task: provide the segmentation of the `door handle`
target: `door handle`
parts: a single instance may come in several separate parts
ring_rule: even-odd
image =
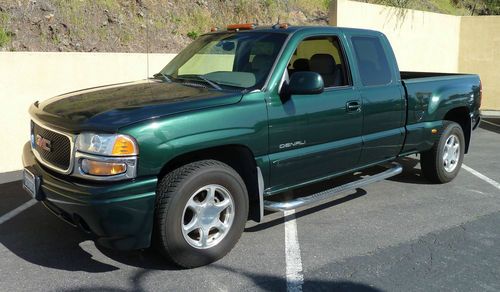
[[[351,112],[357,112],[361,111],[361,105],[360,101],[350,101],[346,103],[346,111]]]

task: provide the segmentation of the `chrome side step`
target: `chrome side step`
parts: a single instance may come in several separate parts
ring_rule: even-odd
[[[391,163],[392,167],[378,174],[374,175],[352,182],[342,185],[317,193],[305,197],[301,197],[293,200],[278,202],[280,201],[272,201],[264,200],[264,209],[271,211],[285,211],[294,209],[317,202],[332,198],[345,191],[357,188],[395,176],[401,173],[403,169],[401,165],[395,162]]]

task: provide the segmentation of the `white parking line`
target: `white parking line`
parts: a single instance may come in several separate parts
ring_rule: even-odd
[[[301,292],[304,279],[303,277],[301,255],[297,232],[297,227],[295,217],[295,210],[284,211],[285,221],[285,242],[286,264],[286,269],[287,291],[292,292]]]
[[[0,217],[0,225],[11,219],[22,212],[35,204],[36,204],[37,201],[33,199],[31,199],[31,200],[27,202],[13,210]]]
[[[462,164],[462,168],[479,178],[495,187],[500,190],[500,183],[499,183],[494,180],[490,178],[471,168],[464,164]]]

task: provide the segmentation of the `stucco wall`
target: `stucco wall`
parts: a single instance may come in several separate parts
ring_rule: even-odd
[[[462,21],[460,37],[459,72],[471,72],[480,74],[483,86],[483,90],[482,109],[489,110],[500,110],[500,79],[499,75],[500,71],[500,16],[487,16],[483,17],[462,17]]]
[[[29,52],[0,52],[0,124],[2,128],[2,149],[0,153],[0,173],[22,169],[21,156],[22,146],[29,138],[29,117],[27,113],[28,108],[35,100],[41,100],[70,91],[96,86],[143,79],[157,72],[173,58],[174,54],[149,54],[149,74],[147,70],[147,59],[146,54],[100,53],[51,53]]]
[[[344,0],[333,0],[330,9],[330,24],[342,27],[348,27],[370,29],[381,31],[389,38],[396,55],[400,70],[405,71],[450,72],[458,72],[460,23],[460,17],[406,9],[399,9],[391,7]]]
[[[481,109],[500,111],[500,84],[498,76],[500,65],[500,16],[456,16],[404,9],[400,9],[354,1],[344,0],[333,0],[330,7],[329,18],[331,25],[379,30],[386,34],[392,44],[401,70],[412,71],[474,73],[480,75],[483,85],[483,100]]]

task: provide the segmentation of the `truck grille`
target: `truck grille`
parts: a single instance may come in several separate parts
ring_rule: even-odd
[[[32,121],[32,149],[38,154],[37,156],[45,165],[51,166],[57,170],[65,172],[70,168],[71,156],[71,139],[67,136],[40,126]],[[45,147],[43,148],[35,142],[38,136],[49,141],[51,147]]]

